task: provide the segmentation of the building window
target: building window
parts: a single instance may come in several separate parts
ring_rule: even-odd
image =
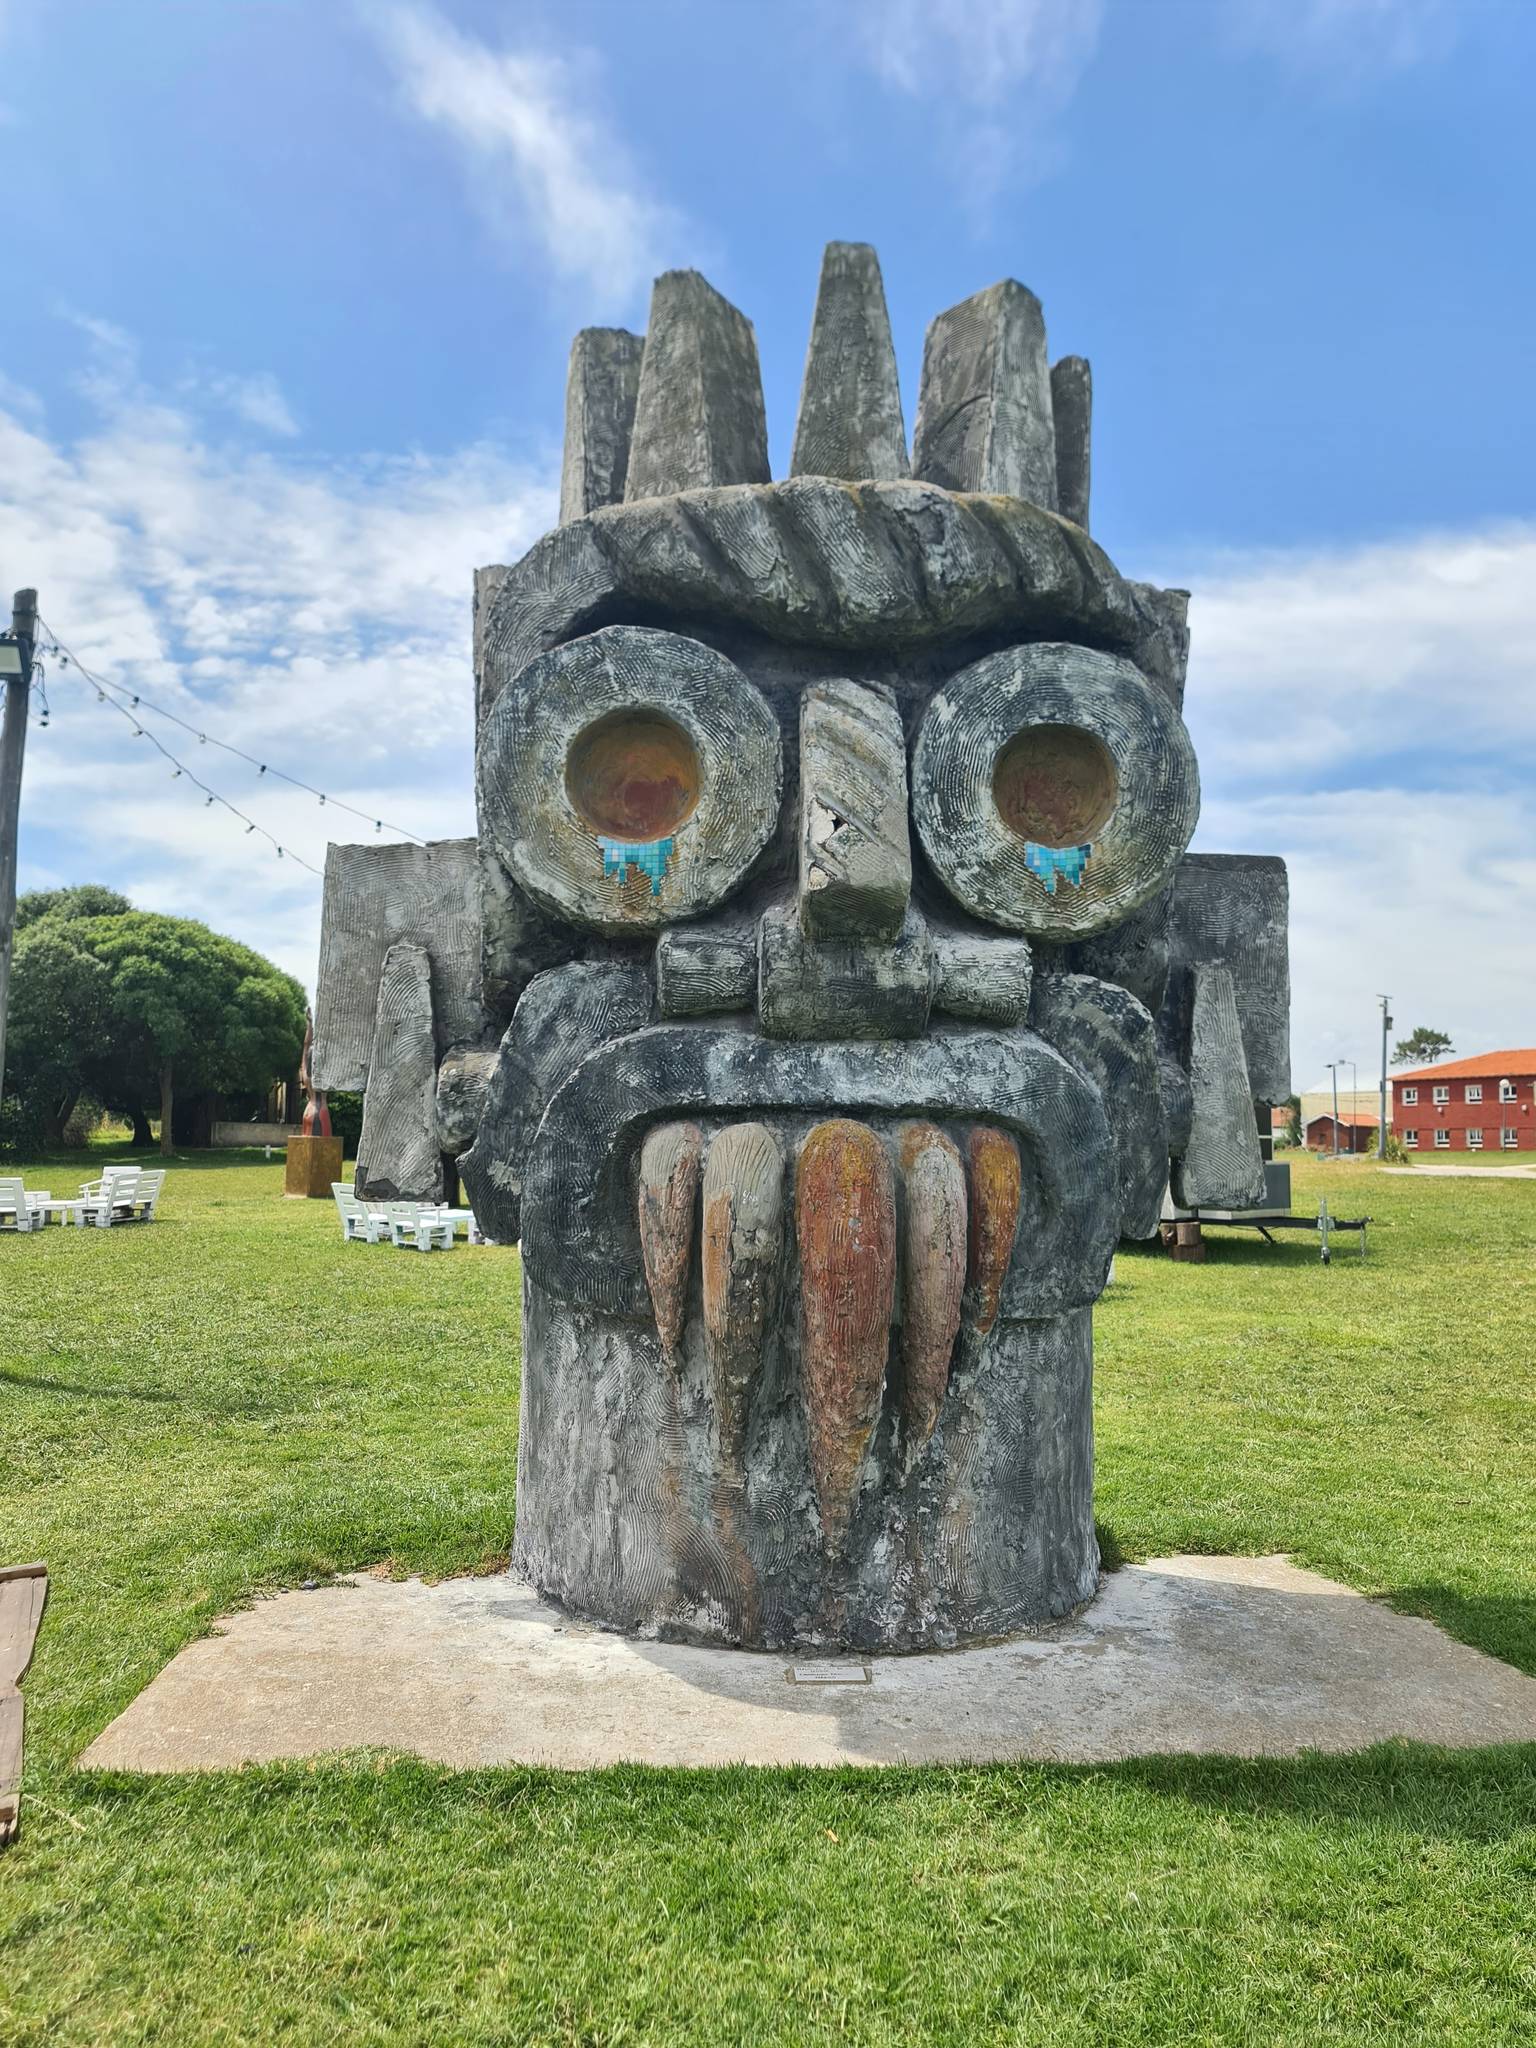
[[[1435,1105],[1445,1105],[1449,1103],[1450,1097],[1449,1085],[1438,1085],[1433,1088],[1432,1098]]]
[[[1405,1129],[1402,1134],[1404,1146],[1409,1149],[1417,1149],[1419,1141],[1419,1135],[1417,1129]]]
[[[1519,1144],[1519,1133],[1514,1127],[1504,1127],[1501,1132],[1501,1142],[1504,1149],[1517,1149]]]
[[[1404,1104],[1418,1104],[1418,1091],[1417,1086],[1402,1088],[1402,1100]]]
[[[1467,1103],[1481,1103],[1484,1094],[1481,1083],[1467,1083],[1465,1090],[1465,1099]]]
[[[1484,1135],[1482,1128],[1476,1127],[1469,1127],[1466,1132],[1466,1141],[1469,1149],[1483,1149]]]
[[[1449,1149],[1450,1135],[1448,1128],[1437,1128],[1434,1133],[1434,1144],[1437,1149]]]
[[[1513,1103],[1516,1099],[1516,1084],[1511,1080],[1506,1079],[1500,1082],[1499,1097],[1500,1103]]]

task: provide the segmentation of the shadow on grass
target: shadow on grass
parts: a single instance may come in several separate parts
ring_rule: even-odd
[[[1389,1588],[1385,1602],[1397,1612],[1429,1620],[1459,1641],[1536,1678],[1536,1597],[1510,1594],[1472,1595],[1440,1583]]]

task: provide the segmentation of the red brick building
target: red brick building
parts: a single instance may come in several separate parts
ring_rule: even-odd
[[[1494,1052],[1422,1068],[1392,1076],[1393,1128],[1407,1149],[1418,1151],[1536,1150],[1536,1047]]]
[[[1338,1132],[1337,1151],[1341,1153],[1365,1153],[1375,1149],[1378,1118],[1341,1112],[1338,1118]],[[1306,1146],[1310,1150],[1332,1153],[1334,1149],[1334,1119],[1331,1112],[1313,1118],[1305,1127]]]

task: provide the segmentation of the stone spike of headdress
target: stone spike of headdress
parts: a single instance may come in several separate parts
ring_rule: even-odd
[[[942,313],[931,323],[926,338],[913,461],[914,475],[952,490],[1018,497],[1054,511],[1057,505],[1056,459],[1051,390],[1043,315],[1039,300],[1019,282],[1005,279]]]
[[[625,503],[711,486],[770,482],[764,402],[755,336],[750,322],[694,270],[666,272],[655,281],[639,378],[624,492]]]
[[[1051,384],[1058,508],[1061,514],[1087,531],[1089,527],[1091,461],[1092,372],[1087,358],[1069,355],[1058,360],[1051,368]]]
[[[563,524],[623,499],[644,338],[622,329],[589,328],[579,331],[572,345],[566,392],[565,432],[559,520]]]
[[[790,473],[851,480],[901,480],[910,474],[896,362],[879,261],[872,245],[831,241],[825,249],[794,436]]]

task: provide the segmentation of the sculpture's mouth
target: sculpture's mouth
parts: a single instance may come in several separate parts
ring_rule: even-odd
[[[528,1278],[555,1296],[626,1317],[655,1318],[665,1341],[674,1341],[698,1261],[723,1301],[778,1264],[768,1245],[792,1246],[834,1324],[937,1316],[941,1331],[962,1294],[977,1321],[1045,1316],[1090,1303],[1102,1288],[1117,1230],[1112,1141],[1099,1094],[1045,1042],[1028,1032],[957,1031],[881,1046],[844,1042],[775,1042],[744,1031],[664,1024],[610,1042],[581,1063],[550,1101],[532,1148],[525,1187],[523,1249]],[[740,1273],[727,1241],[741,1231]]]

